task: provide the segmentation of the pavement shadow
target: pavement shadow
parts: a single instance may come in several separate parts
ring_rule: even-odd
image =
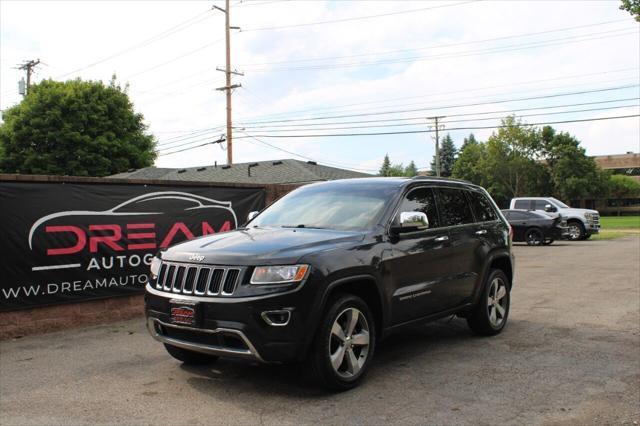
[[[192,366],[182,365],[182,369],[192,374],[187,383],[195,389],[212,397],[240,404],[239,394],[267,395],[301,401],[331,398],[335,395],[320,388],[311,381],[302,364],[284,365],[269,365],[232,360],[222,359],[209,366]],[[464,320],[456,318],[449,318],[435,322],[407,329],[386,339],[377,346],[375,357],[366,383],[376,378],[384,380],[386,376],[393,374],[391,369],[411,364],[416,357],[429,357],[430,351],[442,351],[477,338],[472,335]]]

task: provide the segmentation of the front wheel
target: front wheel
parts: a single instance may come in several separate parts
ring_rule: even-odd
[[[331,302],[319,326],[308,360],[310,368],[315,380],[328,389],[340,391],[350,389],[358,385],[364,377],[370,365],[375,346],[375,323],[369,307],[362,299],[354,295],[342,295]]]
[[[470,328],[477,334],[488,336],[496,335],[502,331],[506,324],[508,317],[510,305],[510,291],[509,280],[503,271],[498,269],[492,269],[488,277],[480,300],[467,318],[467,322]]]
[[[526,244],[532,246],[538,246],[544,243],[544,237],[541,231],[537,229],[530,229],[526,231],[525,238]]]
[[[584,227],[581,222],[576,221],[572,221],[568,223],[569,232],[568,239],[572,241],[576,241],[584,239],[586,232]]]

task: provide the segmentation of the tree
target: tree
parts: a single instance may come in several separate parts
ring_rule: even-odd
[[[417,175],[418,174],[418,170],[417,167],[414,162],[413,159],[405,169],[404,172],[404,176],[411,177],[413,177]]]
[[[474,137],[473,139],[470,138],[465,140],[453,168],[452,175],[455,178],[464,179],[476,184],[483,186],[487,186],[487,180],[485,176],[483,160],[486,155],[486,144],[477,142]]]
[[[631,14],[637,22],[640,22],[640,0],[622,0],[621,3],[622,3],[619,8],[622,10],[625,10]]]
[[[413,161],[405,168],[402,163],[396,164],[391,164],[388,154],[384,158],[383,163],[379,171],[379,176],[390,177],[415,176],[417,173],[417,168]]]
[[[390,159],[387,153],[384,158],[383,162],[379,171],[379,175],[382,176],[389,176],[389,172],[391,167]]]
[[[473,133],[470,133],[469,136],[463,139],[463,143],[461,147],[459,152],[460,152],[469,144],[475,144],[478,142],[477,141]]]
[[[155,156],[153,136],[147,134],[142,115],[135,113],[126,91],[117,84],[114,77],[108,86],[101,82],[75,80],[64,82],[46,80],[31,86],[29,93],[21,103],[5,111],[3,124],[0,128],[0,142],[4,155],[0,160],[0,169],[9,173],[91,176],[105,176],[152,165]]]
[[[448,133],[442,140],[441,146],[439,151],[441,176],[445,177],[449,177],[452,175],[453,167],[455,163],[457,151],[454,143],[450,135]],[[431,170],[434,175],[436,172],[435,161],[435,154],[431,163]]]
[[[617,215],[620,217],[621,199],[628,198],[634,198],[640,196],[640,183],[629,176],[615,174],[610,176],[607,183],[609,193],[612,198],[616,199]]]
[[[534,128],[523,124],[512,116],[504,119],[500,128],[490,136],[487,142],[486,157],[484,161],[483,170],[490,183],[488,188],[497,198],[508,199],[515,197],[543,193],[548,180],[544,166],[538,162],[536,156],[540,147],[540,141],[539,132]]]
[[[553,193],[560,198],[567,200],[585,198],[596,195],[603,195],[606,191],[606,182],[609,177],[604,175],[592,158],[587,156],[584,148],[580,147],[580,142],[568,133],[563,132],[557,133],[551,126],[544,126],[541,133],[542,143],[540,154],[548,170]]]

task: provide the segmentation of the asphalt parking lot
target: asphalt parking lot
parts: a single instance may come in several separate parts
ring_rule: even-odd
[[[343,394],[328,394],[301,381],[299,369],[282,366],[249,365],[225,360],[206,368],[183,367],[167,355],[162,347],[148,336],[140,320],[0,342],[0,424],[85,424],[89,423],[162,424],[363,424],[637,424],[640,420],[640,237],[627,237],[611,241],[560,242],[548,247],[516,246],[517,270],[509,324],[502,334],[493,338],[474,337],[461,319],[444,320],[392,337],[381,345],[367,381],[359,388]]]

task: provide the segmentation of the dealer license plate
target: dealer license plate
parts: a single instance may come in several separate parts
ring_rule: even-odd
[[[170,313],[171,323],[179,325],[196,326],[198,323],[198,306],[197,302],[189,302],[177,300],[170,300]]]

